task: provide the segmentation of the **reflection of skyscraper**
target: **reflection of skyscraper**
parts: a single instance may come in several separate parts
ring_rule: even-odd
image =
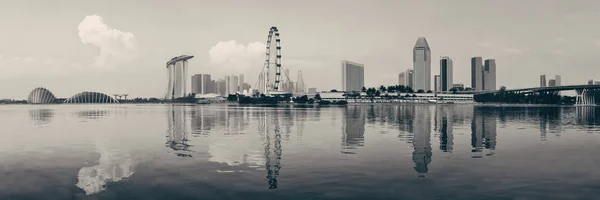
[[[431,162],[432,152],[430,140],[431,134],[431,113],[429,107],[418,106],[415,111],[414,125],[415,129],[413,143],[414,150],[412,156],[413,161],[415,164],[414,170],[419,173],[419,176],[424,176],[424,174],[428,172],[428,164]]]
[[[471,142],[473,155],[471,156],[474,158],[481,158],[484,148],[492,151],[486,155],[493,155],[493,151],[496,146],[496,121],[495,117],[492,113],[485,111],[486,107],[474,107],[473,118],[471,126],[471,130],[472,136]]]
[[[342,132],[342,153],[352,153],[344,151],[344,149],[354,149],[359,146],[363,146],[364,139],[365,125],[365,117],[362,106],[349,106],[344,110],[344,114]]]
[[[448,116],[443,116],[442,118],[440,130],[440,150],[443,152],[452,152],[453,148],[453,135],[452,131],[451,120],[448,120]]]
[[[190,145],[187,144],[188,140],[187,125],[185,116],[186,112],[186,106],[178,106],[172,105],[168,107],[168,120],[167,141],[165,145],[175,151],[177,156],[186,157],[191,157],[191,154],[187,153],[189,150]]]

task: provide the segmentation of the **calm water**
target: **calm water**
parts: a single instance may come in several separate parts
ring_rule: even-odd
[[[372,105],[315,108],[287,107],[270,108],[215,105],[192,106],[176,105],[54,105],[32,106],[0,105],[0,165],[3,169],[0,179],[0,199],[600,199],[600,109],[565,107],[487,107],[467,105]]]

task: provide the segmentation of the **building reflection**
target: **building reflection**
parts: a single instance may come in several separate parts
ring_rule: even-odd
[[[76,116],[82,119],[100,119],[104,117],[109,116],[113,113],[112,112],[111,110],[84,110],[82,111],[78,111],[73,114]]]
[[[363,106],[349,106],[344,109],[344,113],[342,129],[342,154],[352,154],[355,152],[349,151],[364,145],[365,121],[366,120]]]
[[[581,107],[576,107],[577,119],[577,120],[579,124],[588,125],[593,125],[600,124],[595,120],[597,119],[596,115],[598,114],[598,107],[593,107],[583,106],[579,106]]]
[[[414,169],[418,173],[420,177],[424,177],[428,170],[428,166],[431,162],[432,154],[432,150],[430,141],[431,133],[431,107],[427,106],[416,106],[415,111],[414,123],[413,126],[415,131],[414,133],[413,144],[414,150],[412,154],[412,158],[415,165]]]
[[[453,148],[453,137],[452,128],[453,130],[452,123],[453,125],[452,118],[452,113],[447,109],[451,109],[453,107],[436,106],[435,112],[434,129],[436,132],[436,137],[439,137],[440,143],[440,150],[443,152],[452,152]]]
[[[167,133],[167,142],[165,143],[166,147],[167,147],[174,151],[177,156],[184,157],[192,157],[189,149],[191,145],[188,144],[188,136],[186,114],[186,106],[169,105],[167,111],[168,126]]]
[[[29,110],[29,115],[33,123],[37,125],[49,124],[54,116],[54,111],[51,109],[47,109],[41,108],[43,109],[33,109]]]
[[[496,124],[497,126],[496,118],[493,111],[494,108],[488,107],[480,107],[474,106],[473,117],[471,127],[471,136],[472,154],[472,158],[479,158],[483,157],[484,149],[490,150],[486,155],[490,156],[494,154],[494,151],[496,147]]]

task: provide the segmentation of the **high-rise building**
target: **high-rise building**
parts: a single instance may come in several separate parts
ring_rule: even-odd
[[[445,56],[440,58],[440,68],[441,86],[441,90],[439,91],[450,91],[453,85],[453,60],[447,56]]]
[[[548,86],[551,87],[557,86],[556,85],[556,80],[554,79],[550,79],[548,82]]]
[[[483,86],[483,90],[496,90],[496,64],[494,59],[486,59],[484,68],[483,73],[483,81],[484,85]]]
[[[406,74],[405,84],[403,84],[403,85],[413,88],[414,78],[414,71],[412,69],[408,69],[405,74]]]
[[[442,86],[441,81],[441,76],[439,75],[435,75],[434,78],[434,91],[436,92],[440,92],[442,91],[441,87],[442,89],[441,84]]]
[[[237,90],[242,91],[247,89],[246,87],[245,89],[244,75],[242,74],[241,73],[238,77],[239,81],[239,89]]]
[[[406,72],[401,72],[400,74],[399,72],[398,79],[398,85],[405,85],[406,83]]]
[[[482,62],[482,58],[480,57],[475,57],[471,58],[471,88],[476,91],[484,90],[483,89],[483,72],[482,74],[483,69]]]
[[[305,91],[305,87],[303,79],[303,75],[301,70],[299,70],[298,73],[298,77],[296,85],[296,92],[299,93],[304,93]]]
[[[202,74],[196,74],[191,77],[191,92],[197,94],[201,94],[201,84]]]
[[[540,75],[540,87],[544,87],[548,86],[545,84],[547,83],[546,80],[546,75]]]
[[[426,91],[431,89],[430,85],[431,83],[431,53],[429,45],[424,37],[419,37],[413,49],[413,68],[414,72],[413,89],[418,90],[422,89],[422,90]]]
[[[317,93],[317,89],[315,88],[308,88],[308,89],[307,93],[310,94],[316,94]]]
[[[342,68],[342,90],[345,91],[360,91],[364,86],[364,65],[362,64],[356,63],[349,61],[345,60],[341,62]]]
[[[217,93],[222,96],[227,96],[228,94],[227,83],[229,82],[224,79],[220,79],[214,84],[216,85],[215,90],[216,92],[214,93]]]
[[[600,85],[600,81],[593,79],[589,80],[588,81],[588,85]]]
[[[188,60],[195,56],[182,55],[182,56],[175,57],[170,60],[166,63],[166,67],[168,71],[168,83],[167,94],[165,95],[165,99],[173,99],[182,97],[186,96],[187,90],[187,76]]]
[[[555,75],[555,82],[556,86],[561,86],[562,85],[561,80],[561,76],[559,75]]]
[[[227,94],[234,94],[239,92],[239,80],[238,76],[232,75],[234,76],[230,76],[229,79],[230,81],[228,86],[229,88],[229,93]]]

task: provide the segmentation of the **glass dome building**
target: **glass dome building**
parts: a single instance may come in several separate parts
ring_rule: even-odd
[[[45,88],[41,87],[37,87],[39,88],[36,88],[32,91],[30,93],[27,100],[27,103],[32,104],[43,104],[54,103],[56,99],[56,97],[50,91]]]
[[[117,100],[110,96],[102,93],[96,92],[89,92],[85,92],[79,93],[65,100],[64,103],[80,103],[84,104],[93,103],[97,103],[101,104],[102,103],[106,104],[109,103],[119,103],[118,100]]]

